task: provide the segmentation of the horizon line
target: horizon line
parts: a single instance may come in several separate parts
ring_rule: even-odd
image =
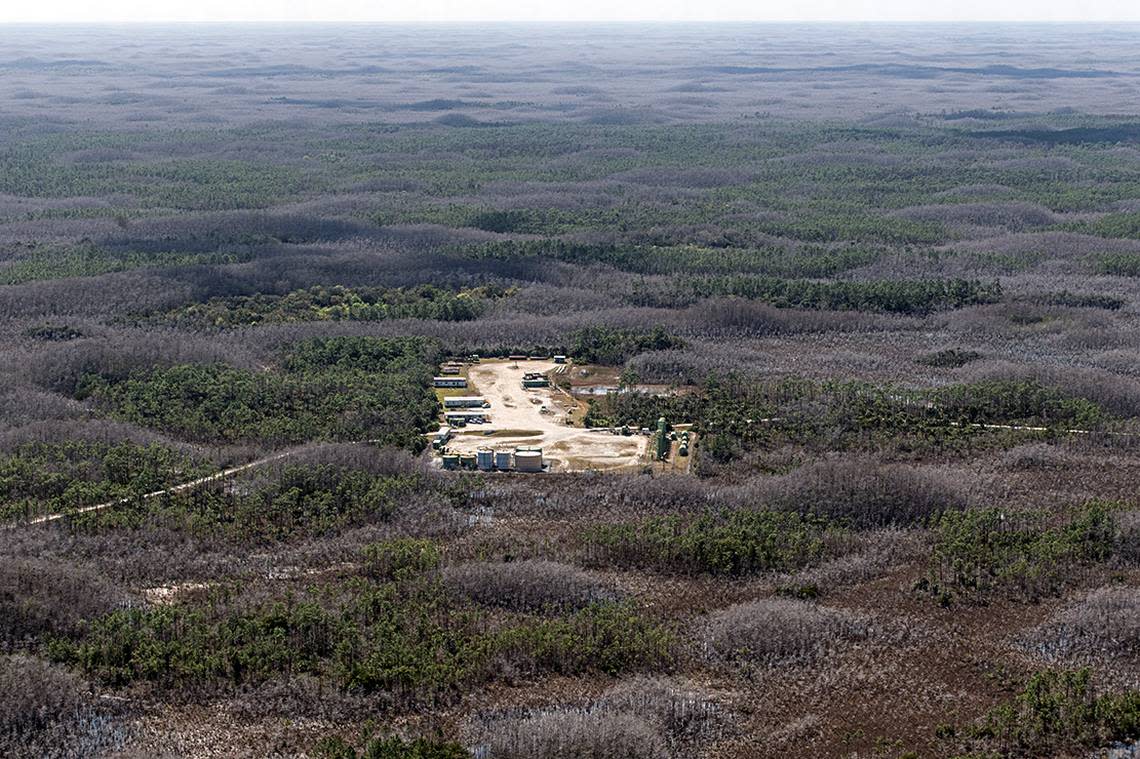
[[[833,25],[1058,25],[1081,26],[1112,24],[1140,25],[1140,16],[1133,18],[1025,19],[980,18],[976,19],[910,19],[905,18],[845,19],[810,19],[719,18],[699,19],[680,18],[660,19],[448,19],[308,19],[292,18],[270,19],[196,19],[188,18],[150,19],[90,19],[70,20],[48,19],[0,19],[0,26],[66,26],[71,27],[107,25],[137,26],[160,25],[245,26],[269,25],[290,26],[323,25],[416,26],[545,25],[619,26],[626,25],[653,25],[668,26],[697,24]]]

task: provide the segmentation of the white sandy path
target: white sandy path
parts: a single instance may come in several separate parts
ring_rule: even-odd
[[[576,402],[556,387],[524,389],[521,384],[524,374],[531,372],[548,372],[564,366],[548,360],[521,361],[489,361],[473,365],[468,370],[469,385],[473,386],[472,394],[483,396],[491,404],[488,410],[491,423],[464,428],[454,435],[447,448],[452,452],[471,453],[482,447],[510,451],[517,445],[540,446],[552,470],[613,469],[636,466],[642,462],[648,446],[648,439],[641,435],[619,436],[604,430],[592,430],[563,424],[568,411],[576,406]],[[498,431],[515,431],[523,434],[502,436],[486,434]],[[545,404],[549,413],[540,411]]]
[[[305,445],[272,454],[259,459],[186,482],[138,496],[129,496],[102,503],[80,507],[72,510],[35,517],[30,520],[15,522],[0,526],[0,528],[12,528],[24,525],[36,525],[54,522],[71,516],[101,511],[128,503],[138,498],[144,501],[160,497],[164,495],[181,492],[226,479],[243,472],[290,457],[304,450]],[[363,440],[344,443],[348,445],[365,445],[381,443],[381,440]]]

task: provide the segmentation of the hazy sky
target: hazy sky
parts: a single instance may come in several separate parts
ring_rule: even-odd
[[[950,20],[1057,21],[1140,21],[1140,0],[559,0],[347,0],[0,0],[0,21],[370,21],[374,22],[513,21],[746,20],[761,21],[940,21]]]

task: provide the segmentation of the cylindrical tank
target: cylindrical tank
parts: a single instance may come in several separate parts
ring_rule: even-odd
[[[683,443],[679,448],[678,453],[681,456],[688,456],[689,451],[688,449],[688,445]]]
[[[514,462],[516,470],[520,472],[541,472],[543,462],[541,449],[518,449],[514,455]]]
[[[476,464],[477,468],[483,471],[491,471],[494,467],[494,452],[490,449],[479,449],[476,453]]]
[[[503,470],[507,470],[511,468],[511,453],[508,451],[497,451],[494,455],[494,465],[496,469]]]
[[[462,467],[468,469],[475,468],[476,464],[476,456],[472,454],[462,454],[460,457],[460,462]]]
[[[656,434],[656,455],[658,459],[663,459],[667,457],[670,449],[670,444],[665,417],[663,416],[658,418]]]
[[[443,469],[454,470],[459,468],[460,464],[460,456],[455,454],[445,454],[442,458]]]

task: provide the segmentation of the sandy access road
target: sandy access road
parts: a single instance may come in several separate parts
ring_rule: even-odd
[[[517,446],[540,446],[551,469],[559,471],[596,470],[611,470],[637,466],[644,463],[650,440],[642,435],[620,436],[605,430],[591,430],[563,424],[567,413],[577,402],[556,387],[524,389],[520,383],[527,372],[547,373],[566,366],[549,360],[528,360],[523,361],[487,361],[471,365],[468,370],[469,394],[483,396],[491,404],[488,410],[490,423],[455,429],[447,450],[456,453],[472,453],[484,447],[500,450],[512,450]]]
[[[38,525],[52,523],[72,516],[102,511],[129,503],[137,498],[144,501],[158,498],[164,495],[182,492],[227,479],[239,474],[295,455],[306,448],[303,445],[268,455],[259,459],[239,465],[183,483],[140,495],[124,497],[101,503],[84,506],[69,511],[37,516],[29,520],[0,524],[0,529],[11,529],[26,525]],[[346,445],[368,445],[382,443],[380,440],[347,441]]]

